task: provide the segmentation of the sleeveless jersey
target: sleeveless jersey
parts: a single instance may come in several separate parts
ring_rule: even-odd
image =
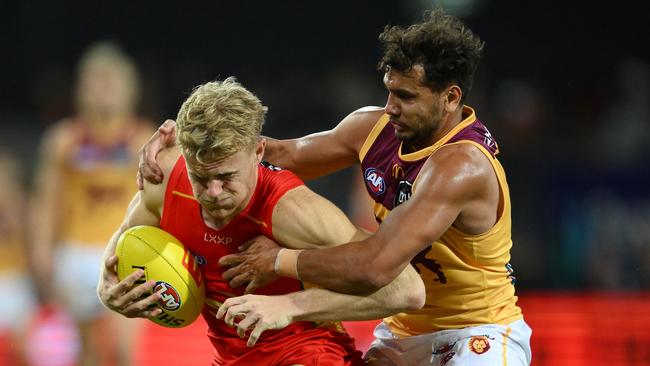
[[[446,329],[453,329],[484,324],[507,324],[521,317],[521,311],[517,306],[511,267],[509,263],[511,244],[511,212],[509,192],[504,170],[495,156],[498,152],[497,144],[487,129],[475,116],[474,109],[464,106],[462,122],[434,144],[415,152],[403,154],[401,142],[396,136],[387,114],[379,119],[367,138],[359,154],[367,190],[374,201],[374,214],[379,223],[388,216],[393,208],[409,199],[417,187],[417,178],[420,170],[428,158],[443,146],[450,144],[472,144],[490,160],[497,177],[503,201],[499,208],[497,221],[493,227],[479,235],[466,234],[452,226],[436,241],[413,258],[411,263],[421,276],[426,288],[426,302],[422,309],[406,313],[401,313],[385,319],[392,332],[400,336],[411,336]]]
[[[238,246],[259,235],[265,235],[273,240],[272,215],[275,205],[286,192],[304,184],[299,178],[289,171],[279,169],[267,164],[259,164],[257,183],[252,197],[246,208],[229,222],[226,226],[218,230],[213,229],[204,224],[200,205],[194,197],[184,158],[181,156],[172,170],[166,190],[160,227],[180,240],[193,255],[201,266],[206,283],[206,305],[203,310],[203,315],[209,326],[209,335],[219,354],[225,356],[233,352],[234,344],[228,343],[228,339],[236,339],[238,344],[242,342],[246,351],[245,341],[239,338],[234,328],[229,327],[221,320],[216,320],[215,315],[219,305],[228,298],[243,295],[244,286],[234,289],[223,279],[222,274],[227,268],[218,265],[218,260],[225,255],[239,252]],[[302,282],[296,280],[282,277],[272,283],[257,290],[255,294],[270,295],[277,295],[303,290]],[[306,322],[297,322],[284,329],[275,331],[265,331],[258,342],[290,336],[316,327],[316,323]],[[327,332],[326,326],[315,330]]]
[[[69,153],[64,163],[61,188],[62,192],[61,229],[58,241],[75,245],[103,247],[123,220],[125,209],[137,191],[134,179],[137,168],[137,150],[130,138],[125,134],[124,138],[108,147],[100,147],[82,134],[78,144]]]
[[[6,273],[19,273],[26,270],[26,263],[25,242],[23,233],[21,232],[20,219],[15,219],[11,216],[22,214],[18,211],[14,209],[17,207],[10,207],[0,196],[0,276]],[[11,194],[9,191],[5,194]]]

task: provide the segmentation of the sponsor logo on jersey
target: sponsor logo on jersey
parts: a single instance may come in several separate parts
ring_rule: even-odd
[[[399,180],[404,177],[404,170],[402,166],[396,163],[396,164],[393,165],[391,169],[392,175],[396,180]]]
[[[364,176],[366,184],[372,193],[376,195],[380,195],[384,193],[386,188],[386,184],[382,172],[375,168],[369,168],[364,171]]]
[[[403,180],[398,185],[397,191],[395,197],[394,204],[394,208],[410,199],[412,192],[412,185],[410,182]]]
[[[160,305],[163,309],[171,311],[177,310],[181,304],[181,300],[179,295],[175,288],[168,283],[161,281],[157,281],[153,291],[158,294],[161,298],[159,302]]]
[[[203,238],[205,242],[210,243],[224,245],[228,245],[232,243],[232,239],[231,237],[223,236],[223,237],[216,234],[213,234],[209,232],[205,232],[204,234],[204,238]]]
[[[469,346],[470,350],[476,354],[482,354],[487,352],[490,348],[490,344],[487,336],[475,336],[470,338],[469,342]]]

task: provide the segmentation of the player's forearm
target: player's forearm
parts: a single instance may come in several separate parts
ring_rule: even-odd
[[[297,312],[293,316],[294,321],[361,320],[380,319],[404,311],[417,310],[423,306],[425,299],[425,288],[420,278],[412,267],[408,266],[394,281],[371,294],[365,295],[352,295],[339,293],[319,288],[312,288],[305,291],[290,294]]]
[[[344,152],[337,150],[329,150],[325,139],[326,132],[308,135],[297,139],[278,140],[269,138],[267,140],[264,159],[275,165],[291,171],[298,175],[301,179],[306,180],[318,178],[334,172],[349,166],[356,162],[356,155],[348,152]]]
[[[303,281],[316,284],[322,287],[345,293],[367,293],[376,291],[393,281],[401,272],[408,262],[398,263],[390,255],[386,261],[387,255],[382,255],[383,247],[374,242],[374,236],[365,240],[351,243],[341,246],[318,250],[305,250],[300,253],[297,260],[297,273]]]

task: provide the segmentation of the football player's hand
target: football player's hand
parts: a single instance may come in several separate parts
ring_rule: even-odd
[[[245,338],[247,332],[251,330],[247,343],[247,347],[252,347],[257,341],[264,331],[270,329],[281,329],[291,324],[293,317],[294,302],[288,297],[282,296],[243,295],[243,296],[227,299],[220,307],[216,315],[217,319],[223,319],[228,326],[235,327],[240,338]],[[240,319],[235,325],[235,318]]]
[[[107,259],[104,264],[104,269],[100,278],[97,291],[101,302],[108,308],[125,316],[130,318],[139,317],[146,318],[158,316],[163,312],[160,308],[156,307],[161,296],[156,293],[152,293],[152,289],[155,285],[156,281],[150,280],[136,286],[136,282],[144,275],[144,271],[140,269],[130,274],[121,281],[118,281],[116,266],[118,260],[117,256],[112,256]]]
[[[144,187],[144,179],[154,184],[159,184],[163,181],[164,175],[161,169],[156,161],[156,157],[159,152],[164,149],[175,145],[175,136],[176,126],[175,121],[168,119],[163,123],[147,142],[147,143],[140,148],[138,152],[138,156],[139,160],[138,164],[137,183],[139,189],[142,190]]]
[[[259,236],[250,240],[240,247],[241,252],[223,256],[219,261],[219,265],[232,267],[223,273],[223,277],[229,284],[232,288],[247,285],[244,293],[248,294],[252,293],[257,289],[275,281],[278,277],[274,269],[275,261],[277,254],[281,248],[273,241],[264,236]]]

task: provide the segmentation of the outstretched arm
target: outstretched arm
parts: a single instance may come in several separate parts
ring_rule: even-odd
[[[248,295],[227,299],[219,309],[217,315],[218,320],[222,318],[228,325],[236,327],[239,336],[243,338],[248,330],[252,329],[247,343],[249,347],[254,345],[261,334],[268,329],[280,329],[294,322],[301,321],[353,321],[379,319],[401,312],[418,309],[423,306],[425,289],[421,279],[410,265],[395,280],[388,285],[371,294],[363,295],[348,295],[321,288],[310,288],[306,290],[278,296]],[[243,318],[235,325],[235,317]]]
[[[222,317],[231,325],[235,315],[245,318],[238,323],[238,331],[241,337],[249,327],[254,329],[248,344],[254,343],[263,330],[281,328],[294,321],[307,320],[315,321],[328,320],[361,320],[381,318],[402,311],[418,309],[423,305],[425,296],[424,286],[419,276],[411,266],[406,266],[396,279],[386,286],[374,292],[355,295],[343,294],[324,289],[312,288],[302,292],[279,296],[262,296],[250,295],[229,299],[221,306],[217,316]],[[283,196],[274,210],[273,219],[274,234],[277,240],[289,248],[304,249],[330,247],[355,239],[360,239],[370,234],[357,229],[335,205],[301,185]],[[237,271],[228,270],[223,276],[228,278]],[[250,257],[258,256],[249,252]],[[235,254],[229,258],[238,258]],[[277,252],[277,247],[270,252]]]
[[[274,164],[292,171],[305,180],[319,177],[352,165],[358,161],[358,153],[374,124],[384,112],[382,108],[372,107],[365,107],[354,112],[343,119],[334,129],[305,136],[297,139],[279,140],[268,138],[265,153],[265,159]],[[171,120],[166,120],[152,137],[139,151],[138,187],[142,190],[144,179],[153,184],[160,184],[165,176],[157,161],[158,152],[175,145],[175,122]]]
[[[489,162],[482,153],[469,144],[444,147],[425,163],[415,184],[415,192],[408,201],[392,210],[391,214],[384,220],[376,234],[364,240],[350,243],[339,247],[298,253],[297,266],[297,273],[286,272],[281,274],[295,277],[298,273],[303,280],[343,292],[373,291],[391,282],[409,263],[418,253],[440,237],[459,217],[464,210],[468,207],[482,204],[485,200],[488,183],[494,180],[494,172]],[[291,264],[280,268],[292,268]]]

